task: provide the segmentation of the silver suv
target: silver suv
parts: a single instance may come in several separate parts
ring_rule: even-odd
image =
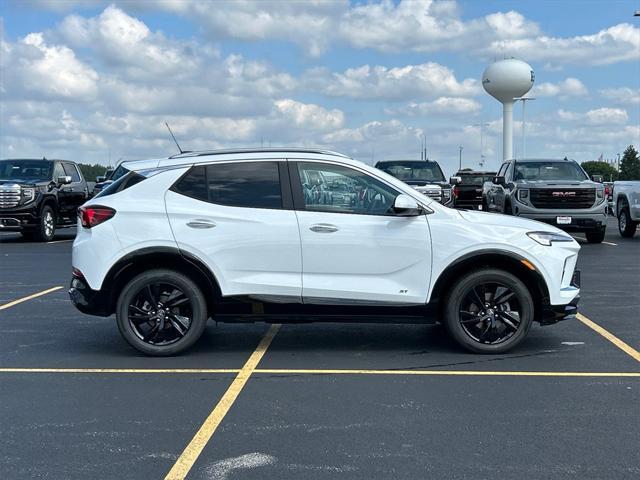
[[[525,160],[510,160],[503,163],[497,174],[491,182],[486,182],[483,188],[483,206],[485,210],[525,217],[553,225],[563,230],[571,232],[584,232],[588,243],[599,243],[604,240],[606,224],[606,209],[604,185],[590,180],[584,170],[573,160],[529,159]]]

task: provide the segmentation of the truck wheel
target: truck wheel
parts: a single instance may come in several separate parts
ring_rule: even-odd
[[[181,273],[170,270],[159,269],[145,272],[133,278],[121,291],[117,302],[116,313],[117,325],[122,336],[129,344],[141,352],[153,356],[168,356],[178,354],[193,345],[201,336],[205,329],[208,315],[206,301],[200,288],[190,279]]]
[[[496,269],[482,269],[463,276],[453,287],[445,299],[444,310],[444,320],[448,331],[455,341],[470,352],[492,354],[503,353],[515,347],[525,338],[531,326],[534,313],[534,306],[531,294],[523,282],[513,275],[505,271]]]
[[[638,223],[632,220],[630,214],[628,207],[623,207],[625,208],[620,209],[618,217],[618,228],[621,236],[630,238],[634,236]]]
[[[48,205],[45,205],[42,210],[40,215],[39,224],[35,231],[29,232],[27,234],[27,238],[32,238],[37,241],[47,242],[52,241],[55,235],[56,223],[55,213],[52,207]]]
[[[600,243],[604,240],[605,236],[605,232],[606,230],[607,229],[603,228],[597,230],[585,232],[586,239],[588,243]]]

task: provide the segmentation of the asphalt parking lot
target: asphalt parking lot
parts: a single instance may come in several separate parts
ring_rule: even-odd
[[[151,358],[142,356],[123,342],[113,320],[82,315],[70,304],[65,290],[70,276],[72,231],[63,231],[49,244],[26,243],[17,233],[0,235],[0,478],[106,479],[145,478],[233,479],[270,478],[432,478],[436,479],[509,478],[640,478],[640,236],[623,240],[611,220],[605,244],[582,246],[579,263],[582,274],[581,318],[546,327],[535,326],[522,346],[506,355],[482,356],[461,352],[437,326],[407,325],[320,324],[272,326],[261,324],[211,324],[195,348],[179,358]]]

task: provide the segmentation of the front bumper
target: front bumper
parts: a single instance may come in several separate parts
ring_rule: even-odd
[[[578,305],[580,298],[579,294],[567,304],[561,305],[554,305],[546,304],[543,306],[539,321],[541,325],[548,325],[556,323],[562,320],[573,319],[578,311]],[[581,280],[581,271],[575,268],[571,281],[570,286],[574,288],[580,288]]]
[[[26,228],[34,227],[38,226],[38,218],[34,211],[23,212],[25,211],[9,211],[3,209],[0,213],[0,231],[20,231]]]
[[[68,292],[71,301],[78,310],[86,314],[105,317],[110,316],[113,312],[110,292],[102,290],[97,291],[91,289],[83,278],[73,276],[70,285]]]

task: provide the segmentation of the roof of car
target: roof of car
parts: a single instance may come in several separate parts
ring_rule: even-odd
[[[407,163],[437,163],[437,161],[433,160],[408,159],[397,159],[393,160],[383,160],[376,162],[376,165],[385,164],[402,163],[406,162]]]
[[[525,159],[512,159],[518,163],[535,162],[574,162],[576,161],[572,159],[544,158],[529,158]]]
[[[196,157],[218,155],[240,154],[251,153],[307,153],[337,156],[345,158],[351,158],[346,155],[331,150],[308,148],[300,148],[296,147],[290,148],[264,148],[245,148],[225,149],[198,151],[187,151],[174,155],[168,158],[177,158]]]
[[[458,171],[455,176],[466,175],[492,175],[496,173],[495,171],[479,171],[465,170],[461,170],[463,171]]]

